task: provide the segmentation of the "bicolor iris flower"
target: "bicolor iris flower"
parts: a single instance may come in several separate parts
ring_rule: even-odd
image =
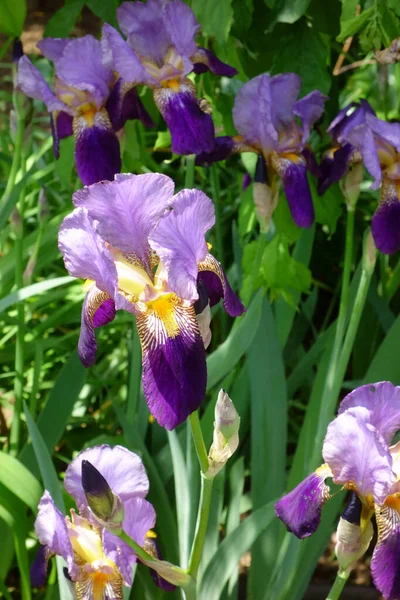
[[[340,520],[338,531],[337,555],[342,569],[347,570],[367,549],[373,533],[370,521],[375,514],[378,530],[378,538],[371,562],[372,575],[376,586],[387,600],[394,600],[400,597],[400,580],[398,567],[400,559],[400,444],[390,445],[395,434],[400,428],[400,387],[395,387],[388,381],[358,388],[344,398],[340,406],[339,414],[328,427],[322,450],[324,464],[302,482],[293,490],[275,504],[276,514],[297,537],[303,539],[314,533],[319,526],[322,507],[330,497],[330,489],[325,480],[332,477],[333,482],[352,492],[350,501]]]
[[[154,125],[140,101],[136,89],[123,83],[112,70],[103,65],[101,42],[90,35],[76,39],[61,39],[45,38],[37,44],[43,55],[54,63],[55,75],[53,91],[48,85],[42,75],[26,56],[20,58],[18,73],[18,85],[28,97],[42,100],[50,113],[54,145],[54,155],[59,158],[59,140],[74,134],[75,140],[75,160],[78,174],[83,184],[88,185],[101,180],[112,180],[115,173],[120,172],[121,162],[119,142],[116,134],[124,125],[127,119],[140,119],[148,126]]]
[[[206,102],[197,98],[194,83],[187,77],[190,72],[200,73],[209,70],[215,74],[230,77],[234,76],[238,71],[219,60],[211,51],[197,46],[195,39],[200,27],[191,8],[181,0],[147,0],[147,2],[124,2],[117,10],[118,23],[127,40],[123,39],[117,31],[107,24],[103,28],[104,63],[120,74],[123,80],[132,84],[145,84],[153,90],[154,100],[170,130],[172,139],[172,151],[179,154],[192,154],[211,151],[214,138],[214,127],[209,108]]]
[[[340,180],[346,173],[349,165],[362,161],[374,180],[370,189],[377,189],[381,186],[380,202],[372,220],[372,232],[376,246],[382,253],[391,254],[400,249],[400,124],[387,122],[377,118],[373,110],[366,100],[361,100],[360,104],[353,103],[341,110],[328,129],[333,141],[333,146],[325,155],[320,166],[321,173],[318,190],[321,195],[331,184]]]
[[[142,350],[142,378],[144,393],[151,413],[164,428],[173,429],[199,407],[206,390],[206,346],[209,341],[210,308],[222,298],[225,310],[232,316],[239,316],[245,309],[231,288],[220,263],[211,255],[204,235],[215,223],[214,203],[202,192],[195,189],[185,189],[174,195],[174,183],[169,177],[159,174],[129,175],[115,175],[115,181],[94,184],[76,192],[72,198],[76,208],[60,225],[59,245],[67,269],[72,276],[91,280],[83,306],[81,331],[78,349],[82,363],[87,367],[93,364],[97,348],[94,329],[113,320],[117,309],[123,309],[135,314]]]
[[[312,126],[322,115],[326,98],[322,93],[316,90],[297,101],[301,86],[301,78],[292,72],[271,77],[268,73],[261,75],[245,83],[236,96],[233,111],[233,120],[239,135],[234,137],[224,136],[216,138],[212,153],[201,153],[197,158],[197,164],[206,165],[218,160],[222,160],[236,152],[255,152],[264,158],[267,169],[265,184],[272,188],[277,175],[282,180],[283,186],[294,221],[301,227],[310,227],[314,220],[314,210],[307,178],[307,166],[313,166],[313,155],[306,145]]]
[[[121,508],[122,529],[142,547],[146,547],[148,539],[152,539],[156,516],[153,506],[145,498],[149,490],[149,481],[141,460],[137,455],[120,446],[111,447],[104,445],[90,448],[80,453],[68,466],[64,482],[66,490],[75,500],[79,514],[72,509],[69,517],[64,516],[56,506],[49,492],[45,491],[40,501],[35,526],[35,532],[42,546],[31,569],[31,580],[35,588],[45,585],[48,559],[54,555],[62,556],[67,564],[66,575],[73,585],[76,597],[82,600],[121,600],[123,596],[123,586],[132,586],[132,568],[137,559],[132,549],[116,535],[101,525],[92,512],[88,502],[87,491],[88,481],[91,486],[90,494],[99,497],[111,492]],[[85,481],[85,468],[88,464],[100,477],[100,483],[90,472]],[[171,588],[169,583],[159,580],[160,585]]]

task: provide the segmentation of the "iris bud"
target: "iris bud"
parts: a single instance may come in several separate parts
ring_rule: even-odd
[[[351,498],[339,521],[337,532],[337,540],[335,548],[335,552],[342,572],[353,568],[356,561],[363,556],[368,548],[373,535],[373,528],[369,520],[361,527],[361,522],[362,504],[356,493],[352,492]]]
[[[105,478],[102,475],[88,460],[82,460],[82,485],[89,507],[96,518],[101,524],[108,528],[113,529],[121,527],[124,516],[124,511],[123,506],[118,496],[113,493]]]
[[[240,418],[231,400],[225,390],[220,390],[215,410],[215,416],[213,440],[208,456],[209,460],[209,468],[205,475],[206,478],[214,478],[217,474],[224,466],[237,449],[239,442],[238,432],[240,424]]]
[[[371,232],[370,230],[365,233],[363,243],[363,247],[362,266],[365,271],[369,272],[374,270],[377,256],[377,251],[376,246]]]
[[[240,418],[233,403],[223,388],[219,393],[215,409],[215,427],[221,432],[225,439],[231,438],[234,434],[238,432],[240,423]]]
[[[253,197],[256,215],[260,225],[261,232],[266,233],[268,232],[273,212],[277,205],[279,193],[279,190],[274,179],[270,185],[264,156],[259,155],[257,160],[256,169],[253,187]]]
[[[342,182],[342,190],[349,210],[354,210],[359,197],[360,191],[360,187],[363,180],[363,162],[356,162],[351,164],[349,169]]]

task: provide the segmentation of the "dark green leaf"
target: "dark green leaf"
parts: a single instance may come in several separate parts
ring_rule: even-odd
[[[68,37],[75,25],[77,19],[83,8],[85,0],[66,0],[65,5],[54,13],[47,23],[44,34],[45,37]]]
[[[87,6],[91,9],[93,13],[105,22],[112,25],[112,26],[117,27],[116,10],[119,4],[118,0],[86,0]]]
[[[231,0],[218,0],[217,2],[214,0],[193,0],[192,4],[192,8],[201,25],[204,34],[216,38],[219,43],[221,44],[227,40],[233,20],[233,11],[231,3]]]
[[[0,32],[7,36],[16,37],[20,37],[22,33],[27,11],[27,5],[26,0],[0,0]]]

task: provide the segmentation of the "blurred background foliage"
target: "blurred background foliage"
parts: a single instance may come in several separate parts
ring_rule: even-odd
[[[206,444],[211,443],[214,405],[219,387],[226,387],[242,418],[239,451],[217,478],[201,573],[200,597],[209,600],[243,598],[289,600],[304,598],[319,560],[328,547],[333,524],[342,507],[337,497],[326,508],[323,525],[310,541],[298,542],[274,518],[271,502],[315,467],[313,457],[321,453],[315,442],[337,314],[342,273],[346,207],[338,184],[329,189],[323,197],[317,197],[315,181],[310,178],[317,222],[310,230],[301,230],[294,223],[282,192],[268,236],[261,236],[253,206],[252,187],[241,189],[245,173],[255,174],[254,156],[243,154],[208,168],[195,168],[195,186],[206,192],[216,204],[217,224],[209,238],[214,253],[228,270],[230,280],[248,306],[247,314],[234,322],[217,306],[213,311],[213,338],[208,353],[208,394],[201,411]],[[99,349],[96,364],[88,371],[81,366],[76,351],[84,292],[81,285],[67,276],[57,246],[58,225],[71,210],[71,195],[80,185],[74,168],[72,139],[61,140],[61,159],[54,161],[48,117],[41,103],[35,101],[33,121],[22,152],[27,169],[21,170],[7,203],[0,206],[0,363],[0,546],[0,598],[68,598],[68,592],[53,563],[47,590],[30,590],[28,569],[37,548],[32,526],[42,487],[57,488],[67,465],[77,451],[97,443],[122,444],[142,455],[151,480],[150,499],[157,510],[157,531],[165,559],[184,562],[193,536],[199,492],[198,468],[186,425],[169,434],[150,419],[140,384],[140,349],[131,315],[122,312],[108,328],[98,331]],[[377,65],[372,51],[388,46],[400,33],[400,2],[391,0],[191,0],[192,7],[202,27],[202,43],[240,72],[233,80],[204,74],[195,78],[199,96],[209,101],[218,134],[235,135],[232,117],[233,99],[243,82],[261,73],[297,72],[302,78],[302,96],[317,88],[329,96],[324,116],[309,140],[318,159],[331,142],[325,132],[340,107],[364,97],[368,99],[380,118],[399,119],[400,65]],[[5,189],[12,161],[13,131],[8,118],[12,96],[10,48],[12,37],[22,37],[25,52],[35,52],[34,62],[50,82],[52,66],[34,50],[34,43],[42,36],[99,35],[103,20],[115,26],[118,0],[66,0],[64,4],[41,0],[0,0],[1,59],[0,120],[0,191]],[[400,385],[400,337],[399,298],[400,265],[398,257],[379,257],[340,394],[362,383],[386,379]],[[124,173],[162,172],[174,178],[177,190],[185,186],[186,158],[170,154],[170,136],[148,90],[139,91],[157,127],[147,131],[140,122],[128,122],[121,136]],[[378,201],[379,192],[370,191],[366,175],[356,213],[350,296],[353,303],[361,271],[362,240]],[[15,386],[22,385],[26,408],[18,457],[10,455],[8,438],[14,411]],[[26,205],[22,253],[25,272],[23,292],[15,291],[16,238],[20,225],[15,207],[23,193]],[[133,588],[125,598],[163,598],[165,593],[155,588],[146,572],[139,565]],[[15,371],[15,341],[19,331],[17,311],[24,301],[24,370],[22,376]],[[46,208],[38,201],[41,193],[46,195]],[[334,579],[330,569],[322,579]],[[314,583],[322,573],[321,560]],[[355,37],[342,51],[349,36]],[[72,500],[63,497],[68,509]]]

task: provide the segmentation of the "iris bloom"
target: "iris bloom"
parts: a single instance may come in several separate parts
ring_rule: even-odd
[[[347,569],[351,563],[365,552],[372,536],[371,518],[375,513],[378,529],[378,538],[371,562],[372,575],[376,586],[387,600],[394,600],[400,597],[400,580],[398,576],[398,567],[400,559],[400,445],[390,446],[393,436],[400,428],[400,387],[394,387],[390,382],[381,382],[376,384],[361,386],[345,397],[341,404],[338,417],[329,425],[323,446],[322,452],[325,463],[276,504],[276,513],[291,532],[301,539],[310,536],[319,526],[322,506],[330,498],[330,489],[325,480],[332,477],[334,483],[353,493],[349,505],[343,514],[339,525],[337,555],[343,569]]]
[[[116,132],[122,128],[127,119],[140,118],[147,125],[151,126],[152,122],[138,98],[136,89],[128,86],[118,79],[113,71],[103,66],[101,43],[90,34],[78,39],[61,39],[45,38],[37,44],[44,56],[53,62],[55,67],[55,79],[52,91],[41,74],[25,55],[19,62],[18,86],[30,97],[42,100],[51,114],[52,130],[54,142],[54,154],[58,159],[59,151],[59,140],[71,135],[75,136],[75,160],[78,174],[83,184],[88,185],[104,179],[112,180],[115,173],[120,172],[121,164],[119,143]]]
[[[130,587],[132,583],[132,568],[137,558],[130,547],[118,537],[100,525],[89,507],[82,481],[83,462],[87,461],[97,469],[105,479],[124,511],[122,526],[123,530],[142,547],[147,545],[147,540],[151,539],[156,517],[154,508],[145,498],[149,490],[149,481],[142,462],[137,455],[119,446],[112,448],[106,445],[91,448],[80,453],[67,468],[64,482],[66,490],[75,500],[79,513],[71,510],[71,517],[65,517],[56,506],[47,490],[41,498],[35,523],[35,532],[43,547],[32,567],[31,572],[32,583],[36,588],[45,585],[47,562],[52,555],[62,556],[66,560],[68,576],[74,587],[77,597],[81,600],[119,600],[123,598],[122,585]]]
[[[371,189],[378,189],[382,185],[379,205],[372,219],[372,232],[376,246],[382,253],[391,254],[400,249],[400,204],[399,200],[400,180],[400,123],[388,123],[377,118],[372,108],[364,99],[360,104],[353,103],[341,110],[328,129],[332,137],[333,147],[326,154],[320,165],[321,175],[319,183],[319,193],[322,194],[331,184],[340,180],[345,174],[350,164],[362,161],[374,180],[371,185]]]
[[[103,28],[103,45],[105,52],[105,63],[118,73],[127,82],[134,84],[145,84],[153,90],[155,101],[171,132],[172,140],[172,151],[179,154],[191,154],[212,150],[214,136],[214,128],[207,103],[197,98],[194,83],[186,76],[193,71],[199,73],[209,70],[216,74],[231,77],[238,73],[235,69],[223,63],[211,52],[196,45],[195,37],[200,27],[191,8],[180,0],[149,0],[145,3],[139,2],[124,2],[117,10],[117,16],[120,28],[127,38],[127,43],[114,28],[106,24]]]
[[[59,231],[59,245],[67,269],[72,276],[91,280],[83,307],[81,331],[78,350],[82,363],[88,367],[94,363],[96,351],[95,328],[108,323],[114,318],[116,309],[124,309],[136,315],[136,322],[141,343],[143,368],[142,377],[144,391],[150,411],[162,426],[170,430],[185,420],[189,414],[198,408],[205,394],[206,382],[206,360],[205,345],[209,340],[210,307],[223,298],[225,310],[233,317],[242,314],[244,307],[231,289],[220,263],[210,253],[204,234],[214,225],[215,215],[212,201],[202,192],[195,189],[183,190],[174,196],[174,183],[169,177],[159,174],[131,175],[115,175],[115,181],[95,184],[75,193],[73,199],[76,209],[64,219]]]
[[[243,85],[236,97],[233,110],[233,120],[239,135],[234,137],[223,136],[215,139],[215,144],[212,152],[200,154],[197,158],[197,164],[207,164],[227,158],[230,154],[238,152],[256,152],[265,159],[267,170],[265,182],[273,188],[276,175],[280,177],[295,223],[302,227],[310,227],[314,220],[314,209],[307,179],[307,162],[311,163],[312,156],[310,151],[305,148],[313,123],[321,117],[324,109],[325,96],[316,90],[297,101],[301,86],[301,78],[292,72],[271,77],[268,73],[258,76]],[[297,118],[301,120],[300,126]]]

